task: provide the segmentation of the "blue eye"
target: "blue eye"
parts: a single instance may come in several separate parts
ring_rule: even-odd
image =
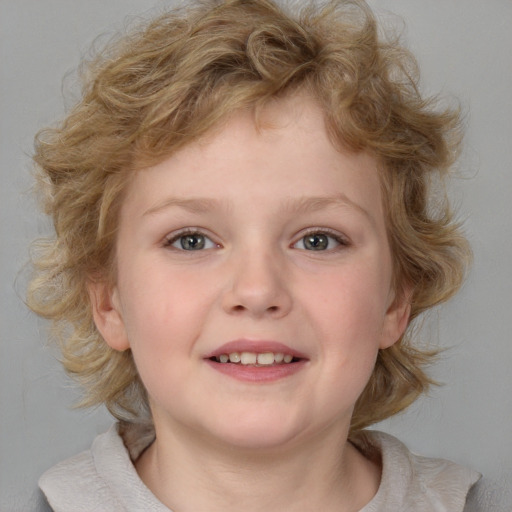
[[[299,241],[295,243],[293,247],[297,249],[312,251],[325,251],[334,249],[341,245],[347,245],[338,237],[321,231],[309,233],[302,237]]]
[[[213,248],[217,246],[212,240],[203,234],[198,232],[191,232],[189,233],[183,233],[176,236],[166,242],[166,245],[180,250],[189,251],[199,251]]]

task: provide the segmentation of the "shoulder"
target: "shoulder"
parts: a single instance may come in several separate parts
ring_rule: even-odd
[[[354,444],[364,453],[372,457],[380,457],[382,464],[382,472],[381,483],[377,494],[371,502],[361,512],[385,511],[389,510],[393,512],[411,510],[418,512],[433,512],[441,510],[448,510],[452,512],[463,512],[467,496],[470,489],[479,480],[480,475],[473,470],[444,459],[423,457],[412,453],[402,442],[392,436],[381,432],[366,431],[357,434],[353,440]]]
[[[59,463],[44,473],[39,480],[39,485],[52,508],[56,512],[72,510],[76,512],[94,510],[100,512],[110,510],[122,510],[110,491],[108,484],[98,471],[94,458],[94,445],[90,449]],[[112,444],[113,433],[110,431],[96,438],[95,444],[108,445]]]
[[[108,431],[95,439],[90,449],[60,463],[43,474],[38,483],[54,512],[82,512],[94,510],[96,512],[119,512],[131,510],[143,510],[147,512],[168,512],[168,509],[159,502],[139,478],[132,461],[143,448],[141,440],[148,445],[155,435],[150,432],[142,431],[135,425],[136,433],[120,425],[115,425]]]

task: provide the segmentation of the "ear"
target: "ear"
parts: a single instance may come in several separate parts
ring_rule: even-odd
[[[388,348],[398,341],[399,339],[406,330],[409,320],[411,309],[410,299],[412,295],[412,290],[408,289],[401,292],[400,295],[395,294],[387,311],[383,326],[379,348],[382,349]]]
[[[91,281],[88,285],[88,291],[91,304],[94,322],[98,330],[107,344],[112,348],[119,351],[127,350],[130,346],[127,336],[118,294],[117,288],[109,285],[103,281]]]

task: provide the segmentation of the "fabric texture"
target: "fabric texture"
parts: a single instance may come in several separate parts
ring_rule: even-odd
[[[157,512],[172,512],[158,500],[140,479],[132,462],[155,439],[152,429],[138,425],[125,426],[118,424],[94,440],[91,449],[58,464],[46,472],[41,478],[39,484],[54,512],[130,512],[134,511]],[[365,430],[350,440],[366,457],[382,460],[382,476],[378,494],[359,512],[464,512],[468,492],[481,476],[474,471],[446,460],[429,458],[414,455],[399,440],[385,433]]]

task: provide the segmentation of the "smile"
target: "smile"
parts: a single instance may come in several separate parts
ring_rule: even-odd
[[[244,365],[265,366],[270,366],[280,364],[288,364],[298,360],[297,358],[290,354],[286,354],[279,352],[275,353],[271,352],[258,353],[254,352],[234,352],[227,354],[221,354],[213,358],[216,362],[223,363],[228,363]]]
[[[256,383],[268,383],[284,379],[295,374],[307,366],[309,358],[284,344],[273,341],[239,339],[225,344],[205,356],[205,360],[211,368],[225,375],[242,381]]]

